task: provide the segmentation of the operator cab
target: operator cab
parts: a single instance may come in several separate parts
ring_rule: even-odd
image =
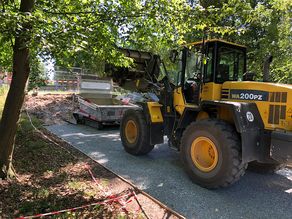
[[[226,81],[238,81],[242,80],[243,74],[246,70],[246,47],[231,43],[220,40],[208,40],[205,47],[206,49],[206,63],[203,68],[204,75],[203,80],[204,83],[213,82],[220,84],[224,83]]]
[[[244,72],[246,72],[246,47],[221,40],[217,40],[208,40],[204,42],[198,42],[186,45],[182,51],[180,60],[181,72],[179,80],[181,81],[177,84],[181,85],[184,96],[187,103],[199,104],[201,90],[204,85],[209,83],[216,84],[222,84],[227,81],[241,81],[243,77]]]

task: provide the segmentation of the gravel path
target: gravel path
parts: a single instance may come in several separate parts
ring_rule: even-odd
[[[63,125],[55,125],[47,127],[47,129],[70,143],[75,147],[111,170],[132,182],[143,190],[175,210],[188,218],[204,219],[233,218],[231,219],[242,218],[282,218],[292,218],[292,169],[284,169],[275,174],[260,175],[255,173],[249,172],[236,184],[229,188],[217,190],[208,190],[200,187],[190,181],[184,171],[179,159],[179,154],[175,151],[168,148],[167,144],[156,145],[153,151],[145,156],[136,157],[128,154],[123,150],[119,136],[119,132],[117,128],[108,128],[102,131],[98,131],[89,127],[78,125],[65,124]]]

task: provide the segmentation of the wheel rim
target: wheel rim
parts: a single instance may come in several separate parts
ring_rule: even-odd
[[[132,144],[135,143],[135,142],[137,138],[138,131],[136,123],[132,120],[129,120],[126,124],[125,129],[125,133],[127,141]]]
[[[193,162],[198,169],[204,172],[209,172],[213,170],[216,166],[218,162],[218,152],[216,147],[214,143],[209,138],[205,137],[197,137],[193,142],[191,148],[191,157]]]

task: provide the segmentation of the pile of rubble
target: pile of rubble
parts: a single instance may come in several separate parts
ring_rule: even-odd
[[[76,99],[74,94],[45,94],[37,96],[27,95],[25,101],[23,108],[26,111],[30,114],[35,116],[44,122],[45,125],[60,124],[64,123],[66,121],[70,121],[72,118],[72,113],[78,106]]]

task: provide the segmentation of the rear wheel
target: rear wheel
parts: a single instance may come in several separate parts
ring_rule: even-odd
[[[121,140],[125,150],[126,151],[131,154],[136,155],[141,155],[149,153],[153,148],[155,146],[150,144],[150,135],[145,116],[142,110],[138,109],[135,110],[131,109],[125,112],[122,119],[120,128],[120,132]]]
[[[275,163],[260,163],[256,161],[253,161],[248,164],[248,170],[250,170],[254,172],[265,174],[266,173],[273,173],[279,170],[285,166],[286,165]]]
[[[181,143],[181,157],[186,170],[192,181],[206,188],[216,188],[229,186],[239,180],[242,175],[244,175],[247,164],[242,163],[241,158],[241,144],[238,136],[233,127],[223,121],[208,119],[192,123],[184,131]]]

